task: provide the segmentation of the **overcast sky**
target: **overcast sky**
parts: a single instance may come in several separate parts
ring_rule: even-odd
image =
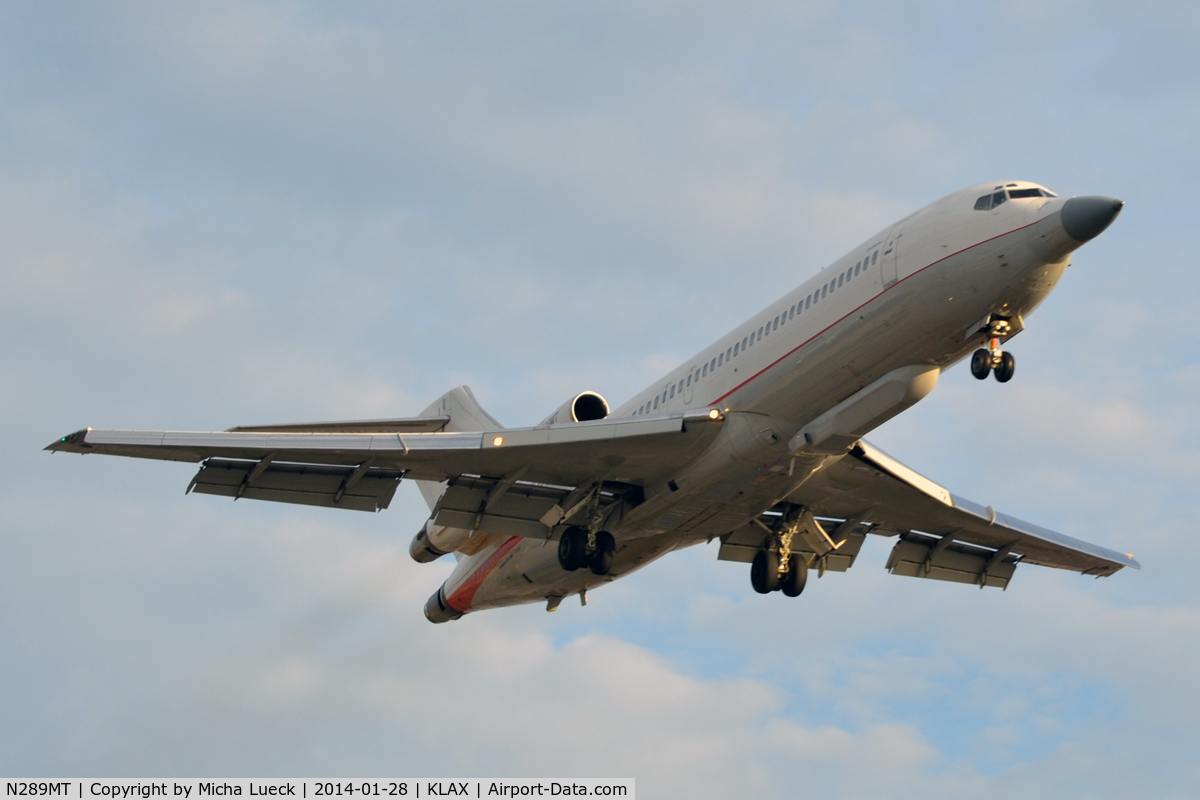
[[[1200,472],[1197,221],[1200,14],[1186,3],[1017,1],[980,4],[729,3],[6,3],[0,6],[0,538],[0,775],[55,777],[635,777],[641,797],[1011,798],[1193,797],[1200,782],[1200,609],[1195,491]],[[503,424],[533,424],[575,391],[597,389],[615,405],[893,220],[969,183],[1031,179],[1064,194],[1110,194],[1128,202],[1113,228],[1078,252],[1066,278],[1010,346],[1019,367],[1011,384],[977,383],[959,363],[923,403],[872,434],[872,441],[959,494],[1074,536],[1137,555],[1144,568],[1103,580],[1023,566],[1006,592],[887,575],[888,540],[870,541],[852,571],[813,581],[801,600],[753,594],[745,565],[718,562],[712,545],[673,555],[550,616],[539,605],[494,611],[433,627],[420,611],[453,564],[413,564],[406,546],[428,511],[411,484],[379,515],[184,495],[193,465],[43,454],[50,440],[81,427],[211,429],[254,423],[412,415],[463,382]]]

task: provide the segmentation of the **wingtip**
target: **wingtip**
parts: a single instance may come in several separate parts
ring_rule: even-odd
[[[46,451],[57,452],[61,451],[68,452],[85,452],[88,446],[85,443],[86,434],[93,429],[88,427],[59,438],[43,449]]]

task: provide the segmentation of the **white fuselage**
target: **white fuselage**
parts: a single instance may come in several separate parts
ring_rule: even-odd
[[[1019,321],[1042,302],[1061,277],[1078,242],[1067,236],[1058,218],[1065,200],[1046,196],[1010,199],[994,210],[974,210],[975,199],[1007,184],[981,184],[945,197],[881,231],[613,411],[612,417],[661,414],[716,406],[729,420],[712,449],[725,446],[729,454],[716,470],[699,468],[648,480],[643,504],[609,527],[619,545],[611,573],[600,577],[586,570],[566,572],[558,564],[555,543],[516,537],[498,539],[473,555],[462,557],[441,590],[449,605],[460,612],[559,598],[614,580],[669,551],[724,534],[772,506],[795,486],[787,474],[788,448],[762,445],[760,433],[770,428],[783,443],[807,423],[894,369],[911,365],[928,365],[943,369],[968,355],[984,338],[972,326],[992,313]],[[1007,187],[1040,188],[1036,184],[1018,182]]]

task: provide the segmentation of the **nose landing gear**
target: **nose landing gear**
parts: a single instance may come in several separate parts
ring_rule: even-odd
[[[971,359],[971,373],[979,380],[987,379],[989,373],[994,372],[994,376],[998,382],[1004,383],[1010,381],[1015,371],[1015,359],[1012,354],[1002,350],[1000,346],[1001,337],[1008,337],[1011,333],[1010,323],[1006,320],[997,319],[991,322],[988,331],[990,337],[989,346],[975,351]]]

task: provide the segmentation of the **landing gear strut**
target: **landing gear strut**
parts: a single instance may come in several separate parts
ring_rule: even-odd
[[[609,531],[601,531],[591,534],[585,528],[573,526],[564,531],[559,539],[558,556],[560,566],[567,571],[575,571],[586,566],[596,575],[607,575],[611,569],[616,549],[615,539]]]
[[[1001,337],[1006,337],[1010,334],[1011,326],[1007,320],[997,319],[990,324],[988,331],[990,338],[988,347],[976,350],[971,359],[971,373],[979,380],[985,380],[992,371],[997,381],[1003,383],[1008,382],[1013,376],[1015,369],[1015,359],[1012,354],[1004,351],[1000,347]]]

